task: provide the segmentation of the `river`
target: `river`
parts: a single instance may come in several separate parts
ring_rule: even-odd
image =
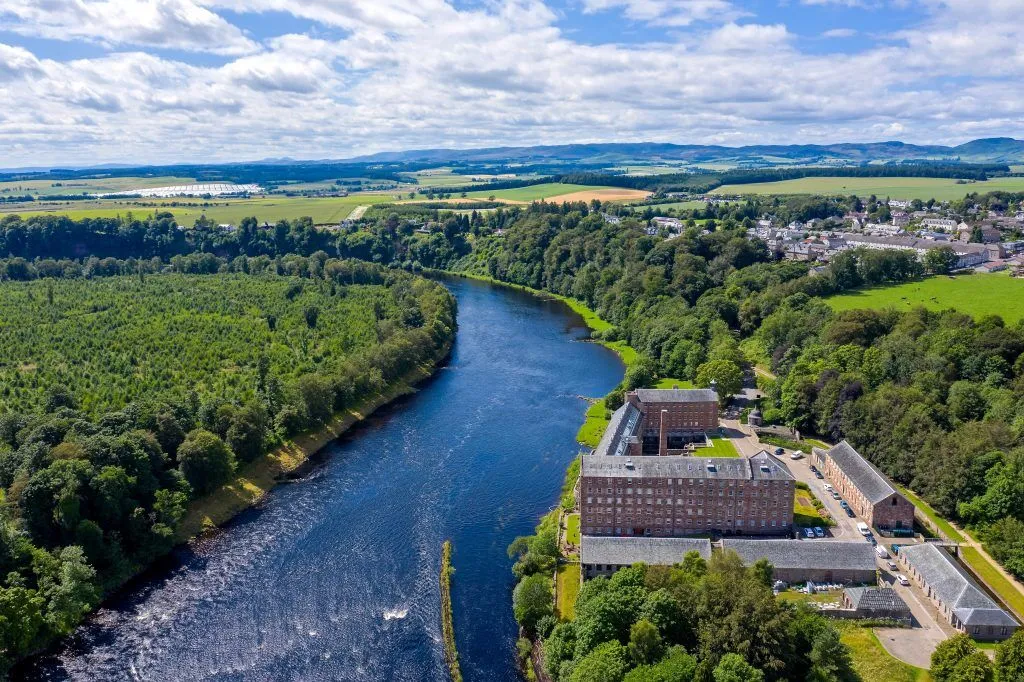
[[[600,345],[577,342],[586,333],[581,320],[562,304],[471,280],[446,280],[459,302],[459,328],[450,363],[416,393],[381,410],[326,449],[305,476],[276,488],[259,507],[239,515],[223,532],[193,548],[182,549],[116,596],[59,649],[19,672],[28,680],[444,680],[448,676],[441,649],[438,578],[442,540],[453,541],[453,605],[457,642],[466,681],[519,680],[515,663],[516,626],[510,608],[512,581],[505,547],[518,535],[530,533],[538,518],[556,502],[565,469],[578,449],[574,437],[586,407],[579,395],[602,396],[621,379],[623,367],[615,355]]]

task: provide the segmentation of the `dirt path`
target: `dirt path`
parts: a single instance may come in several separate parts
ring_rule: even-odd
[[[353,211],[349,214],[348,219],[351,220],[357,220],[361,219],[366,212],[371,206],[365,205],[360,205],[353,209]]]

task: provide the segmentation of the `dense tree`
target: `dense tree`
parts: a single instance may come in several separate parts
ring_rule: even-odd
[[[533,632],[538,622],[543,618],[552,614],[553,610],[552,604],[553,598],[551,579],[547,576],[538,574],[525,577],[516,587],[513,593],[513,612],[518,623],[528,632]]]
[[[1024,630],[1017,630],[1011,637],[1002,643],[996,653],[994,670],[996,679],[1000,682],[1024,682]]]
[[[178,453],[179,468],[183,476],[197,493],[202,494],[208,493],[224,484],[234,471],[236,466],[235,456],[224,442],[215,434],[201,429],[190,432],[180,447]]]
[[[974,643],[966,633],[960,633],[940,643],[936,648],[931,657],[931,673],[935,682],[958,682],[957,667],[961,662],[970,660],[973,654],[979,653]],[[972,668],[972,664],[968,664],[967,668]]]
[[[723,656],[713,672],[714,682],[761,682],[764,678],[763,673],[746,662],[741,655],[734,653],[728,653]]]

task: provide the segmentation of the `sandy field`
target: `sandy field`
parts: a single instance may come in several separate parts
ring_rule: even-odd
[[[603,202],[610,201],[632,201],[643,200],[652,193],[646,191],[621,188],[612,188],[576,192],[552,197],[544,200],[549,203],[586,202],[597,199]]]

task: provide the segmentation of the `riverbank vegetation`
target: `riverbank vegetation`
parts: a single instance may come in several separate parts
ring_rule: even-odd
[[[452,546],[450,540],[445,540],[442,546],[441,568],[439,576],[441,603],[442,634],[445,658],[451,675],[452,682],[461,682],[462,678],[455,638],[454,624],[451,600],[451,578],[455,571],[451,561]]]
[[[58,271],[45,262],[1,261],[0,304],[5,310],[3,371],[8,373],[0,415],[0,576],[0,667],[68,633],[106,595],[172,547],[188,506],[232,479],[236,469],[325,426],[337,413],[353,408],[407,377],[411,370],[438,361],[454,334],[454,300],[440,284],[362,263],[324,257],[244,258],[184,255],[168,265],[152,261],[63,261]]]

